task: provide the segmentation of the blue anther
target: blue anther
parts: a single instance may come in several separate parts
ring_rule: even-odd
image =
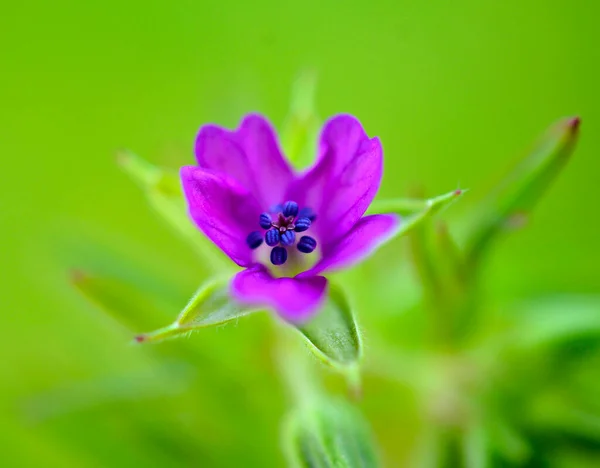
[[[311,222],[315,221],[316,217],[316,215],[313,211],[313,210],[307,207],[303,207],[299,212],[298,216],[301,218],[305,217],[308,218]]]
[[[297,248],[300,252],[305,253],[310,253],[316,249],[317,243],[315,239],[309,236],[302,236],[300,240],[297,245]]]
[[[281,234],[281,243],[286,246],[290,246],[294,244],[295,240],[295,235],[294,231],[287,230]]]
[[[298,205],[296,202],[292,201],[287,201],[283,206],[283,215],[287,217],[291,216],[296,217],[298,213]]]
[[[271,229],[270,229],[266,232],[265,237],[266,244],[272,247],[280,243],[280,233],[278,229],[277,228],[273,228]]]
[[[297,232],[303,232],[307,230],[311,225],[311,220],[307,217],[301,217],[296,220],[294,230]]]
[[[271,205],[270,212],[275,213],[279,213],[283,211],[283,205],[281,204],[277,204],[272,206]]]
[[[285,248],[281,247],[278,246],[273,248],[270,255],[270,260],[273,265],[281,265],[285,263],[287,259],[287,252]]]
[[[252,249],[256,249],[257,248],[262,244],[263,240],[263,236],[261,232],[257,231],[253,231],[247,236],[246,241],[247,245]]]
[[[265,230],[270,228],[271,226],[272,221],[271,216],[267,213],[263,213],[260,215],[259,222],[260,226]]]

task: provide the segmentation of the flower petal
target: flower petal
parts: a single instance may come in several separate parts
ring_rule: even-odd
[[[208,125],[201,128],[196,140],[195,150],[197,159],[200,166],[215,172],[224,173],[233,178],[255,195],[256,199],[260,202],[263,209],[284,201],[285,190],[293,178],[293,172],[283,155],[279,147],[275,131],[267,120],[260,115],[249,114],[241,123],[237,130],[232,131],[213,125]]]
[[[298,275],[299,278],[310,277],[323,273],[346,268],[362,260],[373,253],[378,247],[391,238],[400,224],[400,217],[392,214],[378,214],[364,217],[358,221],[350,231],[334,245],[330,247],[329,252],[311,269]]]
[[[261,264],[250,269],[244,270],[235,276],[231,284],[231,290],[234,297],[243,304],[259,306],[269,306],[285,319],[296,323],[305,321],[318,311],[326,296],[327,286],[327,279],[321,276],[312,276],[301,278],[273,278]]]
[[[382,176],[383,164],[383,150],[378,138],[369,138],[357,119],[349,115],[340,115],[329,120],[325,125],[320,138],[320,156],[315,166],[293,184],[289,196],[316,210],[319,218],[317,229],[321,246],[326,254],[329,247],[346,234],[363,215],[378,191]]]
[[[332,117],[326,121],[321,132],[319,143],[319,162],[331,157],[335,159],[333,171],[337,174],[342,172],[344,168],[357,154],[357,150],[363,142],[369,139],[360,122],[356,117],[346,114],[341,114]]]
[[[181,177],[185,196],[191,217],[204,234],[208,237],[237,264],[244,267],[253,264],[252,252],[246,243],[246,238],[253,229],[258,227],[260,208],[252,195],[236,181],[222,174],[215,174],[201,168],[188,166],[181,169]]]

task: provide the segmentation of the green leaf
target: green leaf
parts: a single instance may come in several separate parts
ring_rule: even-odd
[[[154,342],[185,335],[192,331],[208,327],[220,325],[236,320],[261,309],[245,307],[232,300],[229,293],[228,280],[214,280],[200,288],[185,307],[175,322],[168,326],[152,332],[139,335],[135,338],[137,342]]]
[[[307,323],[298,326],[297,329],[311,346],[311,350],[325,363],[334,366],[351,368],[357,364],[362,355],[362,345],[357,325],[352,311],[343,291],[330,282],[328,298],[319,313]]]
[[[138,184],[144,191],[151,207],[184,239],[189,242],[202,259],[206,260],[206,265],[214,271],[232,270],[233,265],[192,222],[188,216],[179,177],[176,172],[160,168],[149,163],[131,152],[121,152],[118,157],[119,164]]]
[[[283,442],[289,465],[298,468],[302,467],[319,468],[369,468],[379,466],[376,453],[370,432],[367,424],[360,413],[350,405],[342,401],[319,398],[307,405],[296,409],[289,416],[284,427],[283,436]]]
[[[533,150],[500,185],[483,205],[469,244],[469,263],[476,263],[494,239],[502,232],[509,228],[522,224],[550,185],[562,170],[574,149],[576,144],[580,122],[578,118],[565,118],[550,128],[546,134],[538,143]]]
[[[172,308],[171,301],[165,300],[153,293],[145,290],[126,280],[112,276],[92,274],[78,270],[74,270],[71,275],[71,281],[74,287],[88,299],[108,313],[114,318],[129,328],[135,329],[148,324],[148,319],[159,317]]]
[[[292,91],[290,111],[283,128],[282,135],[282,145],[287,158],[298,167],[307,166],[314,158],[314,152],[316,148],[316,142],[320,121],[316,113],[315,107],[316,73],[312,71],[305,71],[299,75],[294,84]]]
[[[478,424],[473,422],[465,429],[462,438],[463,447],[464,467],[467,468],[485,468],[490,466],[490,456],[487,436],[483,427]]]
[[[514,306],[513,314],[517,319],[508,338],[511,347],[522,349],[530,349],[534,348],[537,352],[541,346],[549,346],[567,342],[583,337],[596,337],[600,340],[600,296],[591,296],[561,295],[541,300],[531,301]]]

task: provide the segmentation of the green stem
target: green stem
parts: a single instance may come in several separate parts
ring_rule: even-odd
[[[275,345],[274,350],[276,362],[283,382],[294,403],[294,406],[302,407],[306,407],[318,397],[320,389],[309,359],[302,345],[293,332],[288,326],[275,319],[273,322],[273,331],[275,335]]]

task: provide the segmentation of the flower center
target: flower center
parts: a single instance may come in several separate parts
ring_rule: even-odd
[[[285,204],[273,207],[270,212],[263,212],[259,218],[259,225],[266,232],[254,231],[247,236],[246,242],[249,248],[256,249],[265,242],[271,248],[270,260],[273,265],[284,265],[288,258],[288,248],[296,247],[299,252],[306,254],[313,252],[317,246],[317,242],[313,237],[304,235],[296,242],[296,234],[308,230],[317,217],[310,208],[299,209],[298,203],[288,200]]]

